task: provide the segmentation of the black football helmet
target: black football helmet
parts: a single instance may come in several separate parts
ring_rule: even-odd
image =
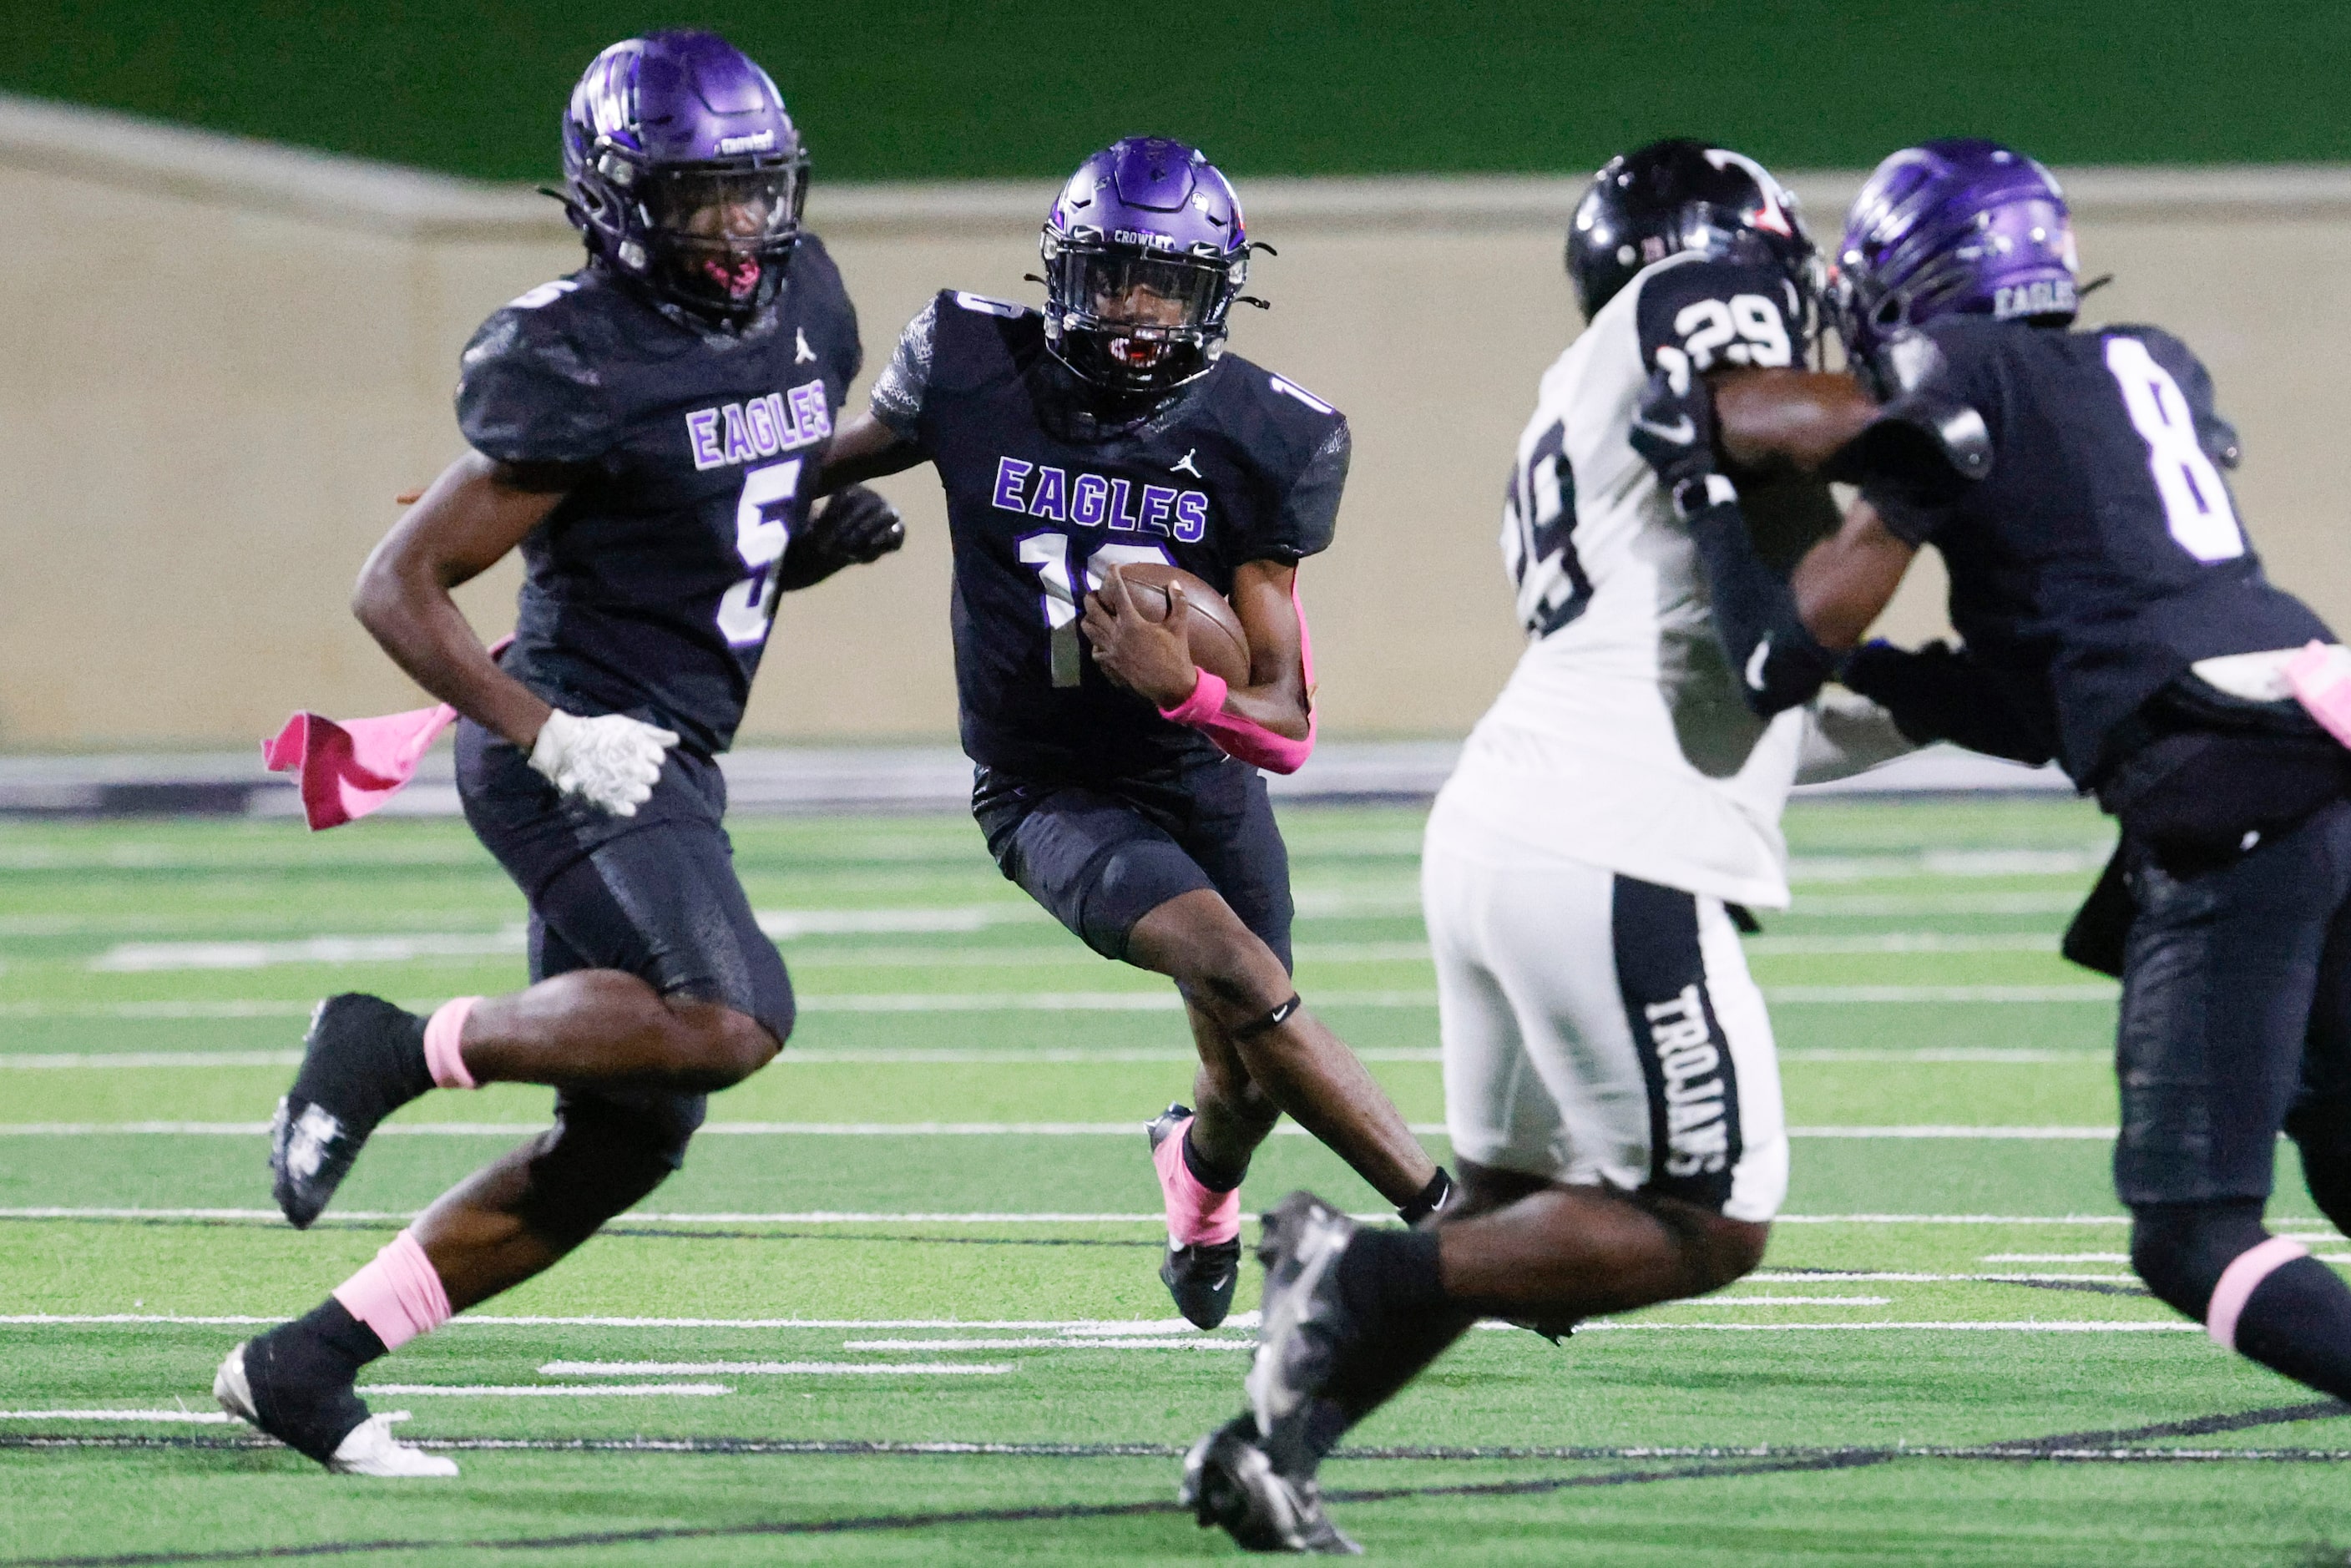
[[[1573,214],[1564,256],[1582,313],[1588,321],[1643,268],[1677,252],[1689,251],[1774,267],[1792,279],[1809,315],[1819,295],[1821,264],[1793,195],[1759,163],[1743,154],[1687,139],[1667,139],[1615,157],[1598,172]]]

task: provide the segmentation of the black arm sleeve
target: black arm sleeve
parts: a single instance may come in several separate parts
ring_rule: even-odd
[[[1739,681],[1741,696],[1750,710],[1765,718],[1810,700],[1836,671],[1838,660],[1804,627],[1789,584],[1766,567],[1756,551],[1740,505],[1734,499],[1719,501],[1692,514],[1687,521],[1707,580],[1717,638]]]
[[[1961,651],[1938,641],[1913,653],[1876,641],[1854,653],[1845,662],[1840,679],[1848,688],[1886,707],[1905,737],[1921,745],[1943,738],[1971,750],[2033,766],[2050,762],[2054,753],[2020,719],[1996,677]]]

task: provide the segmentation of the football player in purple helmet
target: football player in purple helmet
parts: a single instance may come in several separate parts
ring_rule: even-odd
[[[933,463],[946,490],[955,559],[954,632],[964,746],[978,767],[974,810],[1002,870],[1098,952],[1176,978],[1201,1057],[1193,1109],[1176,1104],[1148,1127],[1171,1233],[1161,1275],[1187,1319],[1212,1327],[1228,1312],[1238,1270],[1239,1185],[1254,1151],[1285,1112],[1319,1135],[1410,1218],[1433,1210],[1450,1186],[1359,1061],[1301,1002],[1290,980],[1290,902],[1286,853],[1258,767],[1291,771],[1313,741],[1311,657],[1295,587],[1299,564],[1331,543],[1348,459],[1349,427],[1335,407],[1225,349],[1252,252],[1234,189],[1200,152],[1175,141],[1131,137],[1088,157],[1054,198],[1041,232],[1045,308],[945,289],[909,325],[865,414],[845,424],[827,456],[829,482]],[[1141,618],[1123,567],[1179,566],[1229,600],[1247,635],[1249,677],[1230,685],[1192,663],[1180,591],[1163,623]]]
[[[498,1082],[555,1085],[555,1125],[444,1196],[317,1310],[235,1347],[214,1382],[224,1406],[335,1471],[382,1476],[455,1474],[454,1462],[398,1442],[353,1390],[360,1366],[550,1266],[675,1170],[713,1092],[757,1071],[784,1042],[795,1016],[789,977],[736,879],[716,758],[732,743],[780,593],[894,549],[903,532],[886,500],[840,487],[820,507],[822,448],[862,358],[853,310],[821,241],[798,228],[807,159],[775,86],[756,64],[713,34],[667,31],[615,44],[589,66],[563,121],[568,208],[590,253],[586,267],[528,291],[486,320],[462,355],[456,418],[471,449],[430,486],[361,570],[353,610],[397,664],[458,713],[455,771],[468,821],[529,901],[529,988],[500,997],[455,998],[424,1016],[352,992],[321,1002],[271,1134],[275,1197],[298,1228],[321,1213],[381,1118],[423,1093]],[[449,592],[518,549],[528,568],[512,640],[486,650]]]
[[[2133,1217],[2131,1261],[2154,1294],[2253,1361],[2336,1397],[2351,1397],[2351,1288],[2303,1247],[2263,1228],[2279,1133],[2295,1139],[2310,1195],[2332,1222],[2351,1228],[2351,657],[2314,612],[2265,578],[2225,477],[2240,453],[2206,369],[2179,339],[2151,325],[2074,326],[2082,291],[2066,202],[2050,173],[2022,153],[1987,140],[1942,140],[1903,150],[1880,163],[1854,204],[1834,257],[1831,300],[1856,378],[1749,370],[1714,382],[1652,380],[1642,422],[1693,433],[1642,446],[1694,517],[1738,518],[1740,475],[1782,464],[1857,483],[1862,498],[1784,582],[1735,548],[1744,525],[1723,527],[1719,592],[1745,604],[1749,644],[1782,674],[1774,702],[1830,674],[1887,707],[1905,732],[2038,765],[2053,760],[2120,822],[2117,855],[2065,936],[2067,956],[2122,979],[2116,1188]],[[1943,556],[1958,642],[1908,651],[1861,640],[1924,545]]]
[[[669,32],[617,45],[601,54],[576,85],[561,129],[566,213],[600,261],[680,308],[732,320],[747,319],[774,299],[799,232],[810,161],[775,83],[759,66],[713,33]],[[647,114],[648,105],[673,111]]]

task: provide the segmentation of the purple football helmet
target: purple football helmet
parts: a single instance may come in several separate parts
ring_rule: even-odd
[[[798,234],[807,180],[808,158],[777,88],[762,68],[715,33],[674,29],[621,41],[597,56],[576,86],[562,124],[568,215],[599,258],[665,300],[704,317],[740,323],[774,300]]]
[[[1206,373],[1224,350],[1229,312],[1245,281],[1250,250],[1237,194],[1223,175],[1194,147],[1164,138],[1126,138],[1089,157],[1069,180],[1049,214],[1040,240],[1048,293],[1043,326],[1050,351],[1081,379],[1113,392],[1161,393]]]
[[[1999,143],[1979,139],[1945,139],[1902,150],[1878,164],[1851,207],[1832,269],[1831,305],[1850,357],[1865,364],[1892,333],[1944,315],[1969,314],[2062,324],[2072,319],[2078,308],[2076,248],[2067,205],[2056,180],[2037,162]]]

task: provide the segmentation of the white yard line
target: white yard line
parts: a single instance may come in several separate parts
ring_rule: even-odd
[[[1029,1136],[1133,1138],[1140,1132],[1140,1122],[710,1122],[698,1130],[701,1136],[895,1137]],[[2004,1141],[2111,1141],[2115,1132],[2108,1126],[1978,1126],[1939,1125],[1791,1127],[1786,1135],[1798,1139]],[[0,1137],[170,1136],[259,1136],[267,1133],[267,1124],[256,1122],[158,1122],[0,1124]],[[544,1130],[544,1122],[394,1122],[378,1128],[373,1136],[461,1137],[524,1135]],[[1410,1124],[1415,1135],[1443,1136],[1447,1131],[1444,1123]],[[1309,1136],[1307,1130],[1286,1121],[1275,1129],[1280,1135]]]
[[[798,1005],[803,1013],[886,1014],[956,1014],[988,1012],[1169,1012],[1181,1010],[1181,998],[1171,989],[1155,990],[946,993],[917,992],[801,994]],[[2113,1001],[2119,990],[2110,983],[2040,985],[1789,985],[1763,987],[1767,1001],[1788,1005],[1904,1004],[2024,1004]],[[0,1017],[154,1019],[307,1018],[314,1002],[258,999],[165,1000],[109,1004],[26,1002],[0,1004]],[[1435,1009],[1434,989],[1319,990],[1311,1001],[1318,1009]]]
[[[879,1065],[1062,1066],[1113,1066],[1196,1061],[1196,1052],[1184,1048],[1029,1049],[889,1048],[834,1050],[791,1047],[771,1062],[769,1072],[799,1066]],[[283,1068],[299,1065],[301,1051],[287,1051],[0,1053],[0,1070],[151,1071],[162,1069]],[[1995,1065],[2087,1064],[2105,1069],[2112,1062],[2110,1051],[1953,1047],[1914,1050],[1863,1048],[1787,1048],[1777,1052],[1782,1062],[1950,1063]],[[1364,1061],[1436,1063],[1442,1060],[1437,1048],[1363,1048],[1354,1051]]]
[[[394,1396],[544,1397],[660,1397],[664,1396],[717,1397],[734,1393],[729,1385],[707,1383],[678,1383],[601,1385],[498,1385],[404,1384],[360,1385],[358,1391],[362,1396]]]
[[[2073,1321],[2060,1320],[1771,1323],[1599,1320],[1578,1325],[1577,1333],[1618,1331],[1750,1333],[1947,1332],[2042,1333],[2207,1333],[2203,1323],[2158,1321]]]
[[[222,1411],[193,1411],[182,1409],[130,1410],[126,1409],[29,1409],[22,1410],[0,1410],[0,1420],[56,1420],[215,1425],[239,1424],[237,1419]]]
[[[946,1363],[854,1363],[815,1361],[731,1361],[699,1363],[558,1361],[542,1364],[538,1371],[547,1376],[849,1375],[998,1375],[1011,1371],[1009,1364]],[[944,1342],[952,1347],[959,1342]]]
[[[847,1340],[841,1348],[854,1352],[932,1352],[967,1350],[1031,1349],[1249,1351],[1255,1349],[1255,1339],[1229,1338],[1207,1339],[1020,1336],[1001,1338]]]

